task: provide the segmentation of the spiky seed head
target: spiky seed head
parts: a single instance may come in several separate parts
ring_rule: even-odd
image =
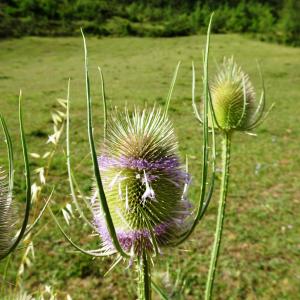
[[[0,166],[0,257],[6,254],[12,244],[14,236],[15,220],[16,222],[15,214],[15,210],[13,206],[12,200],[12,196],[8,186],[7,177],[5,173]]]
[[[223,64],[219,68],[217,75],[211,83],[211,99],[217,123],[220,129],[229,132],[233,130],[247,130],[250,124],[254,111],[255,94],[254,89],[248,75],[242,71],[242,70],[234,61],[232,56],[230,59],[224,58]]]
[[[191,206],[186,197],[186,192],[188,181],[188,175],[182,168],[178,155],[178,149],[177,140],[171,122],[157,109],[150,110],[136,110],[131,114],[127,111],[119,113],[114,113],[108,122],[105,144],[102,153],[98,160],[106,196],[119,241],[124,249],[139,255],[142,249],[146,249],[152,252],[155,244],[159,246],[166,246],[178,236],[184,228],[186,219],[190,212]],[[95,222],[103,241],[110,250],[112,245],[98,201],[94,197],[94,206]]]

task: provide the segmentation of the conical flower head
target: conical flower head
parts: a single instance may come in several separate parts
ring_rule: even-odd
[[[12,196],[9,191],[7,180],[7,178],[4,172],[0,166],[0,257],[6,254],[10,247],[11,247],[14,236],[15,220],[15,212],[12,201]]]
[[[255,92],[248,75],[244,73],[238,65],[234,62],[233,58],[228,59],[224,58],[223,64],[221,65],[215,78],[211,84],[211,98],[217,124],[220,129],[228,132],[232,130],[247,130],[254,113]]]
[[[176,238],[183,228],[184,222],[190,211],[190,205],[185,196],[187,186],[188,176],[183,170],[178,156],[177,141],[170,121],[158,110],[154,109],[150,111],[146,110],[140,111],[136,109],[131,115],[126,111],[122,113],[115,113],[108,123],[105,143],[102,155],[98,159],[106,197],[119,240],[124,249],[140,254],[142,249],[153,250],[154,245],[165,246]],[[99,201],[94,201],[95,213],[95,222],[104,243],[111,249],[112,245],[99,205]]]

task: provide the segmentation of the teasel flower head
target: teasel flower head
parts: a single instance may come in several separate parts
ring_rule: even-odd
[[[139,256],[145,249],[150,253],[173,242],[188,225],[188,218],[191,212],[191,205],[187,199],[186,194],[189,181],[189,176],[184,170],[180,162],[176,137],[171,123],[159,109],[154,108],[153,110],[142,110],[136,109],[132,114],[127,111],[123,112],[115,112],[108,121],[106,137],[101,155],[98,158],[98,162],[108,205],[120,244],[124,250]],[[96,195],[92,200],[94,211],[94,220],[96,227],[107,250],[111,250],[113,245]]]
[[[227,132],[230,132],[235,130],[242,131],[247,131],[253,129],[262,119],[263,115],[265,98],[264,87],[259,104],[256,106],[256,95],[248,74],[244,73],[241,68],[237,65],[232,57],[230,58],[224,58],[223,63],[219,68],[217,74],[210,84],[210,93],[212,105],[214,112],[215,122],[220,130]]]
[[[5,255],[13,243],[15,226],[16,220],[15,209],[13,205],[11,192],[9,191],[9,187],[6,174],[0,166],[0,257]]]

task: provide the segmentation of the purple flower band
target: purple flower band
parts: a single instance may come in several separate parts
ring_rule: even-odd
[[[181,169],[181,166],[178,157],[174,156],[162,158],[154,162],[150,162],[145,159],[139,158],[126,158],[128,157],[112,158],[104,155],[98,156],[98,163],[101,169],[105,170],[111,168],[117,167],[122,168],[127,168],[135,170],[140,171],[146,170],[148,178],[150,182],[158,178],[158,175],[152,174],[151,175],[151,171],[156,172],[162,171],[170,174],[173,178],[175,185],[181,182],[188,183],[190,180],[190,176],[185,172]]]
[[[145,159],[141,158],[133,158],[121,157],[117,159],[102,155],[102,156],[98,157],[98,162],[101,168],[122,167],[124,167],[139,170],[139,171],[144,170],[151,170],[155,171],[158,170],[162,170],[178,168],[180,167],[180,163],[177,157],[173,156],[174,157],[168,157],[162,158],[154,162],[150,162]]]
[[[152,249],[151,234],[149,230],[147,229],[132,230],[126,231],[118,229],[116,231],[119,242],[123,249],[127,251],[130,251],[132,247],[136,248],[135,250],[139,251],[139,247],[142,241],[144,246],[146,245],[148,249]],[[114,248],[112,241],[104,221],[97,218],[96,217],[94,221],[102,240],[105,244],[111,248]],[[166,234],[171,225],[170,223],[163,223],[155,226],[153,232],[156,238],[158,238]]]

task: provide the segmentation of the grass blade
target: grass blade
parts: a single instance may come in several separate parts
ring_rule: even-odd
[[[165,107],[164,116],[165,118],[167,115],[168,111],[172,95],[175,84],[177,77],[178,72],[181,62],[179,61],[176,67],[171,83],[167,98]]]
[[[11,138],[4,118],[0,113],[0,121],[2,126],[6,141],[7,147],[8,158],[9,164],[9,192],[11,196],[12,194],[14,182],[14,163],[13,148]]]
[[[102,70],[98,65],[99,74],[100,72],[101,84],[102,100],[104,112],[104,139],[106,138],[107,126],[107,106],[105,90],[105,84],[103,75]]]
[[[152,287],[155,291],[155,292],[162,298],[160,299],[167,300],[169,299],[167,294],[152,280],[151,282],[152,286]]]
[[[203,124],[203,121],[197,108],[197,106],[195,100],[195,69],[193,61],[192,64],[192,102],[193,110],[195,114],[196,117],[201,124]]]

